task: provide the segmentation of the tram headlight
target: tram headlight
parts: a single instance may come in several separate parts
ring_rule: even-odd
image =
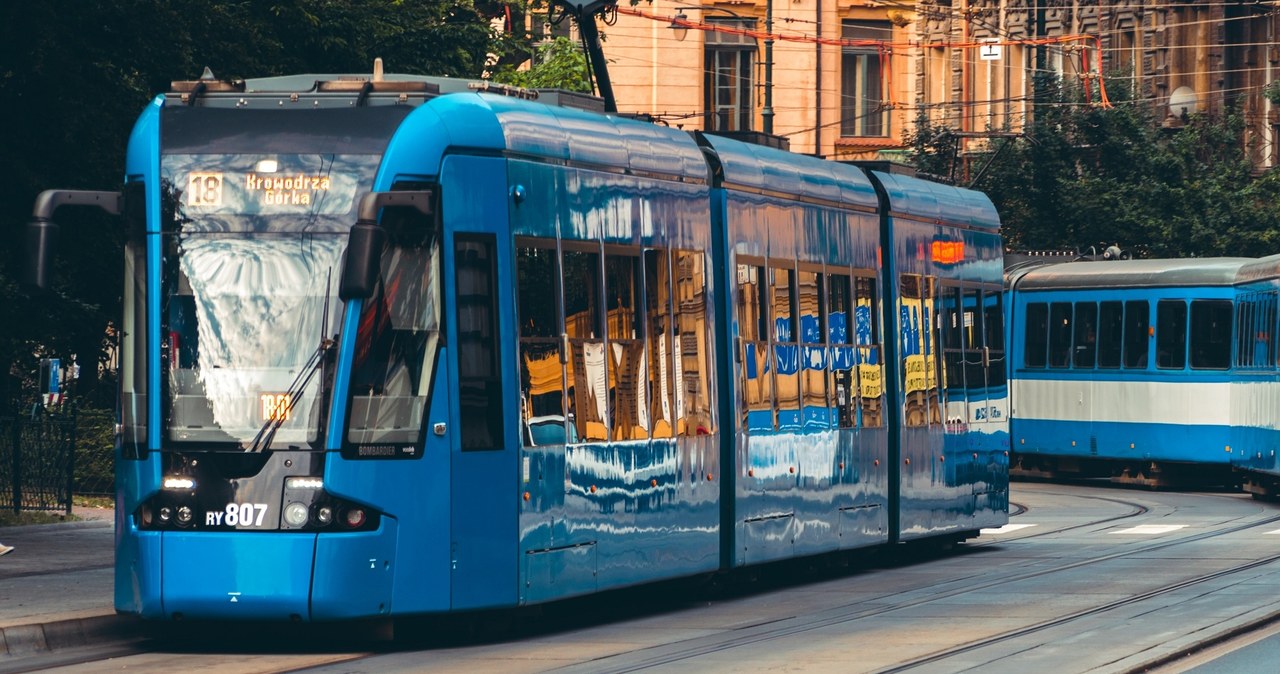
[[[196,489],[194,480],[188,477],[180,476],[169,476],[164,479],[162,487],[166,490],[180,490],[187,491]]]
[[[285,488],[288,490],[313,490],[318,491],[323,489],[323,479],[315,477],[290,476],[285,479]]]
[[[176,516],[177,523],[181,526],[187,526],[193,521],[193,510],[188,506],[183,505],[177,509]]]
[[[333,510],[329,505],[319,507],[316,511],[315,516],[316,523],[320,526],[327,526],[333,522]]]
[[[291,502],[285,507],[284,514],[284,519],[287,524],[292,527],[300,527],[306,524],[309,517],[309,510],[308,506],[298,502]]]
[[[172,508],[165,506],[159,509],[159,521],[163,524],[167,524],[172,520],[173,514]]]

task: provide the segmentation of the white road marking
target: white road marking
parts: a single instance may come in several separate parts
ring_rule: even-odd
[[[1039,526],[1036,524],[1016,524],[1010,523],[997,528],[987,528],[981,529],[980,533],[985,535],[990,534],[1004,534],[1013,532],[1022,529],[1030,527]]]
[[[1266,532],[1267,535],[1280,535],[1280,530],[1276,530],[1274,531]]]
[[[1140,525],[1128,529],[1124,529],[1110,532],[1108,533],[1115,534],[1146,535],[1155,535],[1167,533],[1181,529],[1188,525]]]

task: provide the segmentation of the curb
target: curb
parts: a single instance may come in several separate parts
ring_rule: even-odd
[[[86,519],[71,521],[36,524],[5,526],[0,526],[0,533],[9,534],[16,532],[39,532],[53,530],[73,530],[102,527],[114,527],[114,518],[103,518],[101,519]]]
[[[118,615],[101,615],[81,618],[67,619],[41,623],[0,627],[0,656],[26,656],[40,653],[112,642],[127,641],[140,635],[139,624],[136,618]]]
[[[1202,635],[1188,635],[1179,640],[1167,643],[1164,652],[1146,654],[1140,653],[1114,663],[1124,668],[1116,671],[1129,672],[1145,672],[1176,663],[1180,660],[1208,650],[1220,645],[1276,625],[1280,620],[1280,612],[1272,606],[1261,607],[1223,623],[1218,631]]]

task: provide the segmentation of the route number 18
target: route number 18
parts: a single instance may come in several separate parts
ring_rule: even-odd
[[[216,207],[222,205],[223,174],[219,172],[194,172],[189,174],[187,194],[187,205],[193,207]]]

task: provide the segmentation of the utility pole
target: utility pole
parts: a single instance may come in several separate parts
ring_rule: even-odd
[[[762,126],[764,134],[772,134],[774,113],[772,102],[773,34],[773,23],[772,18],[773,0],[767,0],[765,23],[766,37],[764,43],[765,48],[764,105],[762,112]]]
[[[574,16],[586,47],[591,69],[600,95],[604,99],[605,113],[617,113],[617,105],[602,48],[598,30],[595,23],[595,16],[604,14],[616,5],[616,0],[550,0],[552,5],[561,7]]]

